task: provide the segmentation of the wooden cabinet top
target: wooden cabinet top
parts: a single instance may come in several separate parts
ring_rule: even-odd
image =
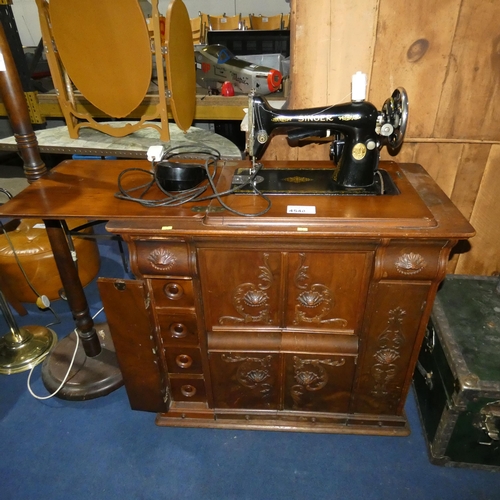
[[[123,171],[130,169],[122,178],[122,184],[128,188],[148,182],[151,177],[137,169],[150,170],[149,162],[141,160],[68,160],[54,168],[0,208],[0,215],[20,218],[65,219],[75,217],[83,217],[93,220],[108,220],[108,230],[123,233],[140,231],[144,234],[187,235],[259,235],[263,237],[314,235],[319,236],[412,237],[465,239],[474,235],[473,228],[420,165],[381,162],[380,167],[388,172],[401,194],[380,196],[322,195],[270,195],[271,208],[265,215],[254,217],[236,215],[223,209],[216,199],[191,202],[175,207],[146,207],[132,201],[117,199],[118,178]],[[224,203],[240,212],[251,214],[263,210],[266,206],[265,200],[253,194],[240,194],[222,197]],[[237,167],[250,166],[248,162],[220,161],[215,180],[219,193],[229,189],[231,176]],[[331,162],[264,162],[264,168],[332,168]],[[315,215],[287,213],[287,206],[314,206]],[[166,196],[154,186],[145,198],[157,200]]]

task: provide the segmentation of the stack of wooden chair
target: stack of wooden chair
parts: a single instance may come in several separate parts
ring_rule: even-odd
[[[194,44],[203,44],[207,43],[207,32],[219,30],[278,30],[289,29],[290,18],[290,14],[278,14],[271,16],[266,16],[251,14],[247,16],[243,16],[239,14],[232,16],[227,16],[225,13],[216,15],[199,12],[198,16],[191,19],[191,24]]]

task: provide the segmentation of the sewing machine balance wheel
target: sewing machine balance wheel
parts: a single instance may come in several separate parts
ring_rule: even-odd
[[[408,97],[405,89],[399,86],[392,94],[390,98],[385,101],[382,110],[385,123],[392,125],[393,129],[392,133],[387,138],[387,145],[388,149],[393,151],[398,149],[402,143],[405,135],[408,119]]]

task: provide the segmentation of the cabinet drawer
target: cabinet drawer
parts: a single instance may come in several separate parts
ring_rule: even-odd
[[[207,400],[206,393],[205,382],[203,378],[174,377],[170,377],[170,388],[173,401],[182,402],[186,402],[190,401],[195,402],[204,402]]]
[[[182,276],[189,275],[189,256],[187,244],[181,240],[155,240],[147,241],[139,240],[134,242],[135,247],[131,247],[136,254],[136,266],[140,274],[145,275],[151,274],[156,275]]]
[[[195,314],[178,312],[171,313],[169,312],[158,312],[157,316],[160,329],[160,332],[164,345],[175,346],[186,345],[195,346],[199,343],[197,320]]]
[[[165,349],[165,356],[167,363],[169,373],[195,373],[200,374],[202,373],[201,354],[198,348],[183,347],[178,349],[170,348]]]
[[[439,271],[441,258],[434,245],[410,244],[406,241],[395,243],[385,249],[379,260],[379,266],[382,279],[413,280],[425,280],[434,279]]]
[[[154,279],[150,281],[156,307],[160,308],[165,307],[179,307],[177,308],[187,307],[191,308],[194,307],[193,285],[191,279],[182,279],[164,280]]]

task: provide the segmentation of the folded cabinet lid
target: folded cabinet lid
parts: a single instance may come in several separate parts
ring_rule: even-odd
[[[49,9],[53,35],[60,58],[69,76],[82,95],[95,106],[114,118],[124,118],[140,105],[147,93],[151,81],[152,67],[152,59],[149,35],[145,19],[137,0],[50,0]]]
[[[165,56],[167,79],[167,87],[170,92],[170,107],[175,121],[180,130],[187,131],[190,127],[194,119],[196,104],[196,80],[194,50],[190,19],[184,3],[180,0],[173,0],[169,5],[166,15],[165,32],[165,39],[166,51]]]

